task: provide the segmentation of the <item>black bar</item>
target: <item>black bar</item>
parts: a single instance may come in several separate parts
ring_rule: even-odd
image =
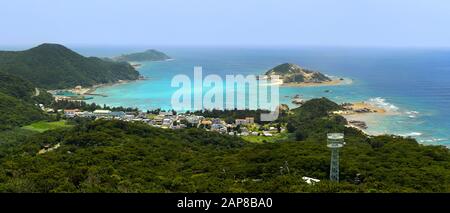
[[[38,209],[42,208],[48,211],[60,211],[61,208],[73,210],[149,210],[157,209],[190,210],[206,210],[205,206],[187,207],[177,207],[181,201],[187,205],[184,200],[211,200],[208,211],[219,210],[232,211],[235,209],[264,211],[267,210],[271,211],[281,209],[316,210],[325,209],[348,210],[380,210],[409,209],[420,210],[443,209],[450,209],[450,194],[354,194],[258,194],[182,194],[178,193],[174,194],[12,194],[4,193],[0,195],[0,202],[1,208],[8,207],[16,209]],[[258,206],[249,206],[251,203],[236,205],[238,200],[247,199],[248,202],[252,198],[258,200]],[[271,202],[270,208],[267,202],[269,198]],[[235,205],[229,205],[232,199]],[[225,199],[228,202],[223,207]],[[264,204],[267,206],[262,205],[261,200]]]

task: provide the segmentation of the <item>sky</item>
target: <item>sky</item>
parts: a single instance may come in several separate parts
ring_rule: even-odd
[[[0,4],[0,46],[34,45],[46,42],[74,45],[111,45],[124,46],[128,45],[189,46],[344,46],[407,47],[450,47],[450,1],[446,0],[275,0],[121,0],[114,1],[107,0],[2,0]]]

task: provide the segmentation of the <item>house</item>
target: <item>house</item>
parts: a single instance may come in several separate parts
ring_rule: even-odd
[[[90,118],[95,117],[95,114],[91,112],[85,111],[77,113],[77,116],[85,118]]]
[[[247,120],[245,119],[236,119],[235,122],[236,125],[246,125],[247,124]]]
[[[71,118],[75,117],[80,110],[78,109],[65,109],[64,112],[64,116]]]
[[[203,120],[202,119],[201,124],[206,126],[211,125],[212,125],[212,121],[208,120]]]
[[[172,125],[172,119],[166,118],[165,117],[162,121],[162,125],[164,126],[168,126]]]
[[[211,129],[211,131],[214,131],[222,133],[226,133],[227,131],[227,127],[225,125],[221,124],[212,124]]]
[[[157,116],[153,119],[153,123],[156,125],[162,125],[164,117],[159,115]]]
[[[236,119],[235,122],[236,125],[243,125],[254,124],[254,117],[247,117],[244,119]]]
[[[110,110],[96,110],[93,112],[96,117],[99,118],[105,117],[109,117],[111,112]]]
[[[144,119],[147,117],[146,113],[145,113],[141,111],[139,111],[137,116],[136,117]],[[133,113],[132,113],[133,115],[135,114]]]
[[[131,120],[133,122],[141,122],[144,120],[141,118],[136,118]]]
[[[192,115],[194,116],[187,116],[186,119],[188,123],[194,125],[198,125],[200,123],[200,119],[199,116],[198,116]]]
[[[218,118],[213,118],[212,120],[212,124],[222,124],[222,120]]]
[[[161,116],[173,116],[173,112],[171,111],[166,111],[168,112],[162,111],[160,111],[159,114]]]
[[[114,111],[110,113],[111,116],[116,119],[123,119],[126,115],[126,113],[122,111]]]
[[[254,117],[246,117],[245,119],[248,125],[249,124],[253,124],[254,122]]]
[[[128,120],[133,120],[135,118],[134,114],[125,114],[123,118],[123,119]]]

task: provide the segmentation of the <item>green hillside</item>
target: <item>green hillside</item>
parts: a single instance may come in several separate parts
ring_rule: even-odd
[[[46,117],[39,108],[33,104],[11,96],[5,94],[0,92],[0,130],[10,129],[13,127],[31,123],[31,122],[43,119]]]
[[[420,145],[413,139],[391,136],[368,137],[358,130],[345,127],[345,118],[327,113],[339,107],[327,99],[314,99],[281,120],[292,122],[289,132],[292,137],[284,142],[268,143],[248,143],[238,137],[223,135],[198,129],[169,130],[151,127],[146,124],[117,121],[106,121],[82,122],[73,128],[53,130],[29,137],[7,153],[15,153],[0,158],[0,191],[5,192],[450,192],[450,152],[445,147]],[[326,133],[335,131],[345,132],[346,145],[341,149],[341,183],[328,182],[330,150],[326,146]],[[309,185],[302,180],[303,176],[321,179],[320,183]],[[56,149],[43,153],[44,147]],[[303,134],[301,138],[296,136],[300,130]]]
[[[0,71],[6,72],[25,79],[29,81],[38,87],[50,89],[74,87],[78,85],[87,86],[99,83],[103,83],[114,82],[118,80],[131,80],[139,78],[139,74],[132,66],[127,63],[122,63],[107,61],[94,57],[85,57],[61,45],[55,44],[43,44],[28,50],[12,52],[13,51],[4,51],[0,52]]]
[[[119,61],[132,61],[136,62],[149,61],[160,61],[170,59],[170,57],[164,53],[153,49],[151,49],[143,52],[137,53],[127,54],[116,57],[114,60]]]
[[[314,71],[303,68],[295,64],[288,63],[284,63],[274,67],[266,72],[266,75],[280,75],[280,78],[284,80],[282,81],[285,83],[295,82],[299,83],[306,82],[313,82],[317,83],[320,82],[331,81],[331,79],[323,74],[319,72]]]
[[[48,105],[52,100],[51,95],[44,91],[39,91],[39,95],[36,97],[36,89],[32,83],[17,77],[4,73],[0,72],[0,130],[9,129],[14,128],[12,127],[28,124],[32,122],[46,118],[42,110],[37,107],[36,104],[43,104]]]

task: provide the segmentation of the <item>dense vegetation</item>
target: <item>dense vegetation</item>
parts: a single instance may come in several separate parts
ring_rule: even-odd
[[[271,69],[266,72],[266,75],[279,75],[281,79],[282,79],[284,83],[289,83],[294,82],[298,83],[307,82],[318,82],[331,81],[331,79],[323,74],[322,73],[303,68],[295,64],[288,63],[284,63],[277,66]]]
[[[44,119],[46,117],[41,110],[36,106],[32,104],[16,98],[0,93],[0,130],[10,129],[13,127],[31,123],[31,122]]]
[[[114,60],[119,61],[132,61],[136,62],[147,61],[161,61],[165,60],[170,59],[170,57],[164,53],[153,49],[151,49],[143,52],[137,53],[128,54],[119,56],[115,58],[114,59]]]
[[[50,103],[52,104],[48,107],[50,107],[56,110],[59,109],[78,109],[82,111],[89,111],[91,112],[95,110],[100,109],[115,111],[134,112],[136,112],[140,110],[138,108],[124,107],[118,106],[120,107],[112,107],[105,105],[102,106],[94,103],[90,103],[90,104],[83,101],[76,101],[62,100],[58,100],[60,101]]]
[[[30,123],[34,121],[45,119],[46,117],[42,111],[36,104],[49,104],[52,100],[51,95],[44,91],[39,91],[39,95],[36,94],[36,89],[30,82],[8,74],[0,72],[0,130],[10,129],[14,127]]]
[[[261,116],[260,118],[261,113],[268,113],[268,111],[266,110],[259,110],[261,109],[255,110],[244,109],[242,110],[238,109],[228,110],[220,110],[216,109],[208,110],[204,110],[194,111],[193,114],[206,117],[213,118],[220,118],[224,120],[225,120],[225,122],[230,124],[235,122],[236,119],[243,119],[247,117],[253,117],[255,123],[264,123],[262,122],[261,121]]]
[[[197,129],[170,130],[154,128],[142,123],[130,123],[119,121],[79,121],[77,126],[69,129],[60,129],[18,138],[17,146],[0,147],[0,153],[9,153],[0,157],[0,191],[9,192],[450,192],[450,152],[445,147],[420,145],[413,139],[391,136],[368,137],[358,130],[345,127],[345,119],[339,116],[331,116],[328,112],[340,107],[327,99],[313,99],[280,120],[289,121],[289,134],[297,135],[300,130],[303,137],[283,142],[258,144],[245,142],[239,137],[222,135]],[[341,149],[341,183],[328,183],[330,150],[326,146],[325,133],[339,131],[345,132],[346,145]],[[317,178],[322,181],[314,185],[308,185],[302,180],[303,176]],[[52,147],[58,144],[62,145],[58,149],[42,154],[35,154],[44,147]]]
[[[38,87],[50,89],[65,88],[73,87],[79,85],[86,86],[90,86],[94,84],[114,82],[120,80],[133,80],[139,78],[139,73],[129,64],[125,62],[115,62],[107,61],[94,57],[85,57],[61,45],[55,44],[42,44],[42,45],[23,51],[0,51],[0,71],[15,75],[29,81]]]

